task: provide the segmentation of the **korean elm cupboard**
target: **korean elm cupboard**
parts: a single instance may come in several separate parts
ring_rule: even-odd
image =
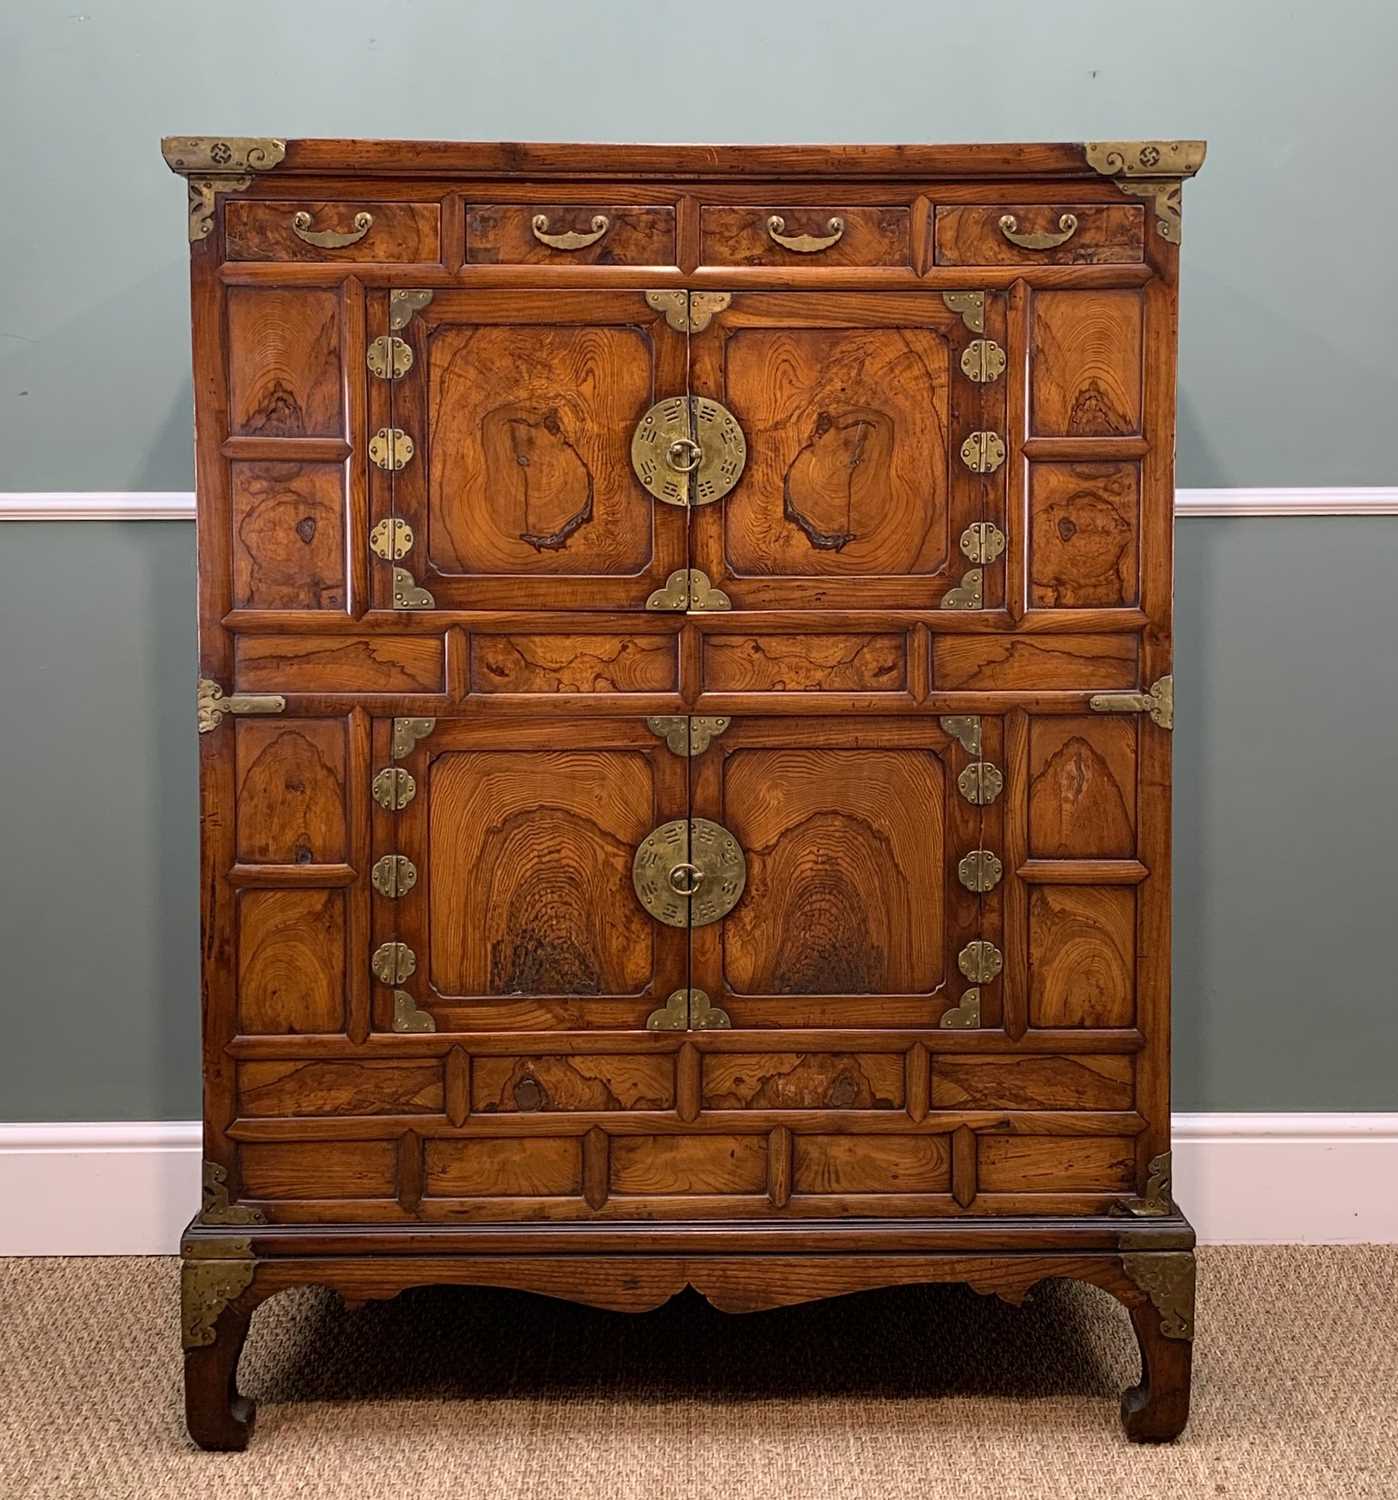
[[[1171,1200],[1169,1140],[1169,844],[1174,370],[1182,182],[1203,163],[1198,141],[934,147],[612,147],[172,137],[163,153],[188,182],[197,428],[205,1113],[204,1204],[182,1241],[188,1427],[205,1448],[244,1447],[253,1411],[235,1389],[236,1362],[255,1306],[287,1286],[320,1282],[356,1301],[443,1282],[521,1288],[621,1311],[653,1308],[687,1286],[735,1312],[911,1282],[964,1282],[1016,1302],[1046,1276],[1086,1279],[1126,1305],[1142,1348],[1143,1378],[1121,1403],[1132,1439],[1173,1438],[1187,1419],[1194,1294],[1193,1232]]]

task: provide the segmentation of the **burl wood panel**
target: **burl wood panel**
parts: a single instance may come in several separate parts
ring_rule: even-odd
[[[1134,289],[1036,292],[1031,303],[1031,433],[1040,436],[1100,436],[1133,434],[1140,431],[1142,383],[1142,295]]]
[[[935,263],[950,265],[1039,265],[1136,263],[1143,259],[1145,218],[1141,204],[1106,205],[1059,203],[938,206],[935,216]],[[999,224],[1002,216],[1013,216],[1018,234],[1061,233],[1060,220],[1066,212],[1077,218],[1077,227],[1063,245],[1041,249],[1021,247],[1009,240]]]
[[[1029,1007],[1031,1024],[1037,1027],[1124,1027],[1132,1024],[1135,1012],[1135,950],[1136,892],[1134,887],[1096,887],[1040,884],[1032,887],[1029,902]]]
[[[931,1093],[933,1108],[969,1110],[1128,1110],[1133,1106],[1134,1062],[1130,1056],[1111,1054],[1068,1056],[1037,1055],[1013,1056],[965,1053],[937,1055],[932,1062]]]
[[[933,991],[942,975],[944,918],[944,766],[935,754],[913,749],[745,749],[730,755],[724,767],[723,817],[747,856],[746,894],[722,925],[725,980],[738,994],[919,994]]]
[[[345,893],[338,889],[243,890],[238,900],[238,1028],[244,1033],[324,1033],[342,1030],[344,1019],[345,947]]]
[[[1136,854],[1137,721],[1134,716],[1037,716],[1031,719],[1028,807],[1029,853],[1037,858],[1129,858]]]
[[[907,687],[907,638],[905,634],[854,634],[735,635],[711,633],[703,637],[703,683],[707,691],[756,692],[899,692]]]
[[[321,635],[309,636],[279,634],[262,636],[239,635],[236,639],[235,683],[240,690],[256,692],[353,693],[440,693],[445,687],[445,648],[442,636],[365,636]]]
[[[904,1057],[900,1054],[775,1052],[771,1053],[717,1053],[704,1056],[702,1102],[706,1109],[902,1109],[905,1101]]]
[[[633,751],[458,751],[440,756],[432,765],[429,820],[430,866],[431,979],[442,995],[560,995],[635,994],[644,989],[653,971],[653,922],[635,897],[631,870],[635,848],[651,830],[654,786],[648,757]]]
[[[338,291],[306,288],[293,290],[237,286],[226,289],[229,347],[235,352],[229,367],[229,421],[231,434],[270,437],[335,437],[344,434],[340,299]]]
[[[1094,690],[1135,688],[1138,675],[1138,638],[1132,633],[1073,636],[1047,635],[1036,636],[934,635],[932,652],[933,682],[940,690],[1025,691],[1060,689]]]
[[[234,199],[227,201],[224,211],[226,256],[230,260],[272,260],[326,262],[438,261],[440,257],[440,204],[372,201],[279,200],[273,203]],[[353,244],[344,246],[318,246],[305,242],[296,234],[292,221],[298,212],[306,212],[311,218],[310,232],[353,233],[357,214],[368,211],[373,220],[366,233]]]
[[[238,1111],[245,1117],[370,1116],[384,1114],[442,1114],[444,1102],[443,1069],[438,1059],[368,1059],[364,1060],[286,1060],[247,1062],[238,1066]]]
[[[786,270],[818,271],[831,266],[907,267],[911,265],[911,214],[907,206],[868,207],[816,206],[745,206],[708,203],[700,211],[701,265],[779,266]],[[811,252],[793,251],[775,242],[767,223],[774,214],[784,219],[783,236],[789,238],[805,235],[827,239],[831,217],[841,218],[845,227],[838,241],[825,249]]]
[[[693,1194],[750,1194],[766,1191],[769,1150],[766,1135],[629,1135],[610,1139],[610,1183],[613,1193],[663,1196]]]
[[[945,340],[932,328],[910,327],[867,329],[805,328],[737,328],[726,341],[726,399],[748,436],[748,465],[743,478],[724,504],[726,556],[733,573],[742,575],[849,576],[922,574],[939,572],[948,553],[946,425],[949,354]]]
[[[238,1152],[244,1195],[256,1198],[275,1199],[388,1199],[396,1193],[396,1143],[391,1141],[336,1141],[332,1143],[243,1143]]]
[[[947,1137],[938,1135],[903,1136],[862,1134],[854,1135],[797,1135],[793,1143],[793,1190],[798,1193],[926,1193],[950,1190],[950,1151]]]
[[[347,849],[345,798],[346,751],[344,721],[299,719],[292,721],[241,719],[235,727],[237,857],[241,863],[322,864],[344,861]]]
[[[1137,603],[1140,469],[1137,463],[1037,463],[1029,464],[1030,547],[1030,603],[1037,607],[1121,607]]]
[[[569,1056],[480,1056],[473,1060],[471,1070],[471,1108],[479,1113],[512,1113],[519,1112],[669,1110],[675,1105],[674,1060],[673,1054],[584,1054]]]
[[[532,1137],[517,1139],[428,1140],[424,1147],[424,1194],[433,1197],[486,1197],[557,1196],[577,1194],[581,1187],[582,1151],[580,1138]]]
[[[343,609],[345,602],[344,465],[334,463],[255,462],[237,461],[229,464],[233,530],[232,565],[233,603],[238,608],[271,610],[310,609]]]
[[[643,328],[529,324],[491,325],[442,324],[430,344],[428,385],[431,419],[429,486],[430,559],[445,574],[628,575],[644,569],[652,550],[651,499],[634,476],[629,457],[633,430],[655,397],[652,390],[653,344]]]
[[[471,203],[466,209],[466,260],[467,264],[600,265],[674,266],[675,262],[675,212],[672,206],[620,205],[576,202],[515,204]],[[534,234],[531,221],[540,213],[548,219],[547,234],[591,233],[594,216],[603,215],[610,221],[607,230],[595,244],[565,251],[543,244]]]
[[[978,1135],[978,1188],[983,1192],[1053,1192],[1130,1190],[1135,1180],[1135,1142],[1129,1138],[1069,1136],[1064,1137]]]
[[[676,690],[678,680],[678,634],[614,635],[524,634],[499,635],[472,633],[470,649],[471,687],[473,692],[526,694],[660,692]]]

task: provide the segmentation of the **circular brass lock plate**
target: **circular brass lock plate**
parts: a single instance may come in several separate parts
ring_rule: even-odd
[[[656,828],[638,847],[633,861],[633,881],[638,899],[650,914],[665,924],[677,927],[708,925],[729,913],[744,892],[747,862],[734,836],[723,825],[701,818],[672,820]]]
[[[735,418],[722,404],[705,397],[672,397],[656,404],[645,414],[632,437],[631,458],[638,479],[651,495],[665,503],[680,506],[708,504],[725,497],[739,480],[746,462],[746,440]]]

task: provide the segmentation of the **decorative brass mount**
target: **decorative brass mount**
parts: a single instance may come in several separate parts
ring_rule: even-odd
[[[379,945],[371,956],[371,970],[375,978],[387,985],[400,985],[416,971],[417,961],[414,951],[406,943],[391,941]]]
[[[991,890],[998,884],[1003,875],[1003,862],[990,850],[976,849],[963,856],[957,867],[958,881],[969,891],[981,893]]]
[[[391,472],[401,471],[413,458],[416,446],[408,433],[398,427],[386,427],[379,429],[369,441],[368,451],[371,462],[380,469]]]
[[[1004,350],[996,341],[978,338],[971,341],[962,352],[960,366],[964,374],[975,383],[990,383],[1000,377],[1007,367],[1007,357]]]
[[[983,607],[984,597],[984,577],[982,568],[977,567],[965,571],[962,575],[960,583],[954,586],[943,595],[940,604],[941,608],[959,610],[978,610]]]
[[[430,1013],[418,1009],[414,997],[402,990],[395,990],[393,998],[394,1003],[392,1023],[392,1030],[396,1033],[417,1033],[432,1032],[436,1030],[435,1022]]]
[[[274,169],[285,158],[286,144],[282,139],[249,137],[187,137],[169,136],[162,139],[162,153],[171,171],[186,177],[188,192],[188,237],[191,243],[203,240],[213,228],[216,194],[245,190],[253,181],[252,173]]]
[[[208,733],[218,727],[225,715],[268,715],[284,712],[287,700],[281,695],[226,694],[214,680],[200,678],[197,689],[197,727],[199,734]]]
[[[967,467],[977,474],[993,473],[1004,462],[1007,450],[1004,441],[997,433],[990,431],[975,431],[968,435],[960,447],[960,456]]]
[[[1083,148],[1087,162],[1099,173],[1113,179],[1121,192],[1132,196],[1153,199],[1157,230],[1163,239],[1175,245],[1181,244],[1182,231],[1181,180],[1198,172],[1205,158],[1207,144],[1202,141],[1122,141],[1118,142],[1087,142]]]
[[[976,1028],[980,1026],[981,1010],[981,995],[978,987],[972,987],[965,991],[961,998],[959,1005],[944,1012],[939,1023],[941,1028],[954,1029]]]
[[[988,761],[974,761],[958,774],[957,783],[961,795],[974,806],[992,805],[1002,792],[1004,784],[1003,774],[998,767]]]
[[[673,992],[664,1006],[651,1012],[647,1020],[647,1030],[672,1031],[714,1029],[728,1029],[732,1022],[724,1010],[711,1004],[706,991],[695,989],[681,989]]]
[[[429,590],[419,585],[411,571],[401,566],[394,566],[392,572],[393,606],[400,609],[429,609],[435,607],[435,599]]]
[[[1172,1195],[1172,1153],[1167,1151],[1152,1158],[1147,1166],[1147,1183],[1143,1194],[1114,1204],[1112,1210],[1113,1214],[1147,1218],[1169,1216],[1174,1210]]]
[[[645,721],[648,729],[658,737],[663,739],[671,752],[682,757],[690,757],[703,753],[713,738],[723,733],[732,721],[728,716],[679,716],[649,716]]]
[[[205,1160],[203,1166],[202,1205],[199,1217],[200,1223],[208,1225],[264,1225],[267,1221],[264,1214],[257,1208],[247,1205],[230,1203],[227,1170],[218,1163]]]
[[[405,340],[394,335],[384,335],[376,338],[370,343],[366,352],[366,364],[371,374],[380,379],[397,380],[403,377],[412,367],[414,360],[413,350]]]
[[[607,215],[599,214],[592,216],[590,233],[571,231],[551,233],[548,215],[535,214],[531,221],[531,232],[538,241],[550,248],[563,251],[574,251],[588,247],[600,241],[611,227],[611,222]]]
[[[958,966],[962,974],[974,985],[986,983],[996,978],[1002,970],[1003,960],[1000,950],[991,942],[976,938],[961,949],[958,955]]]
[[[1147,1251],[1122,1254],[1122,1269],[1138,1288],[1148,1296],[1160,1316],[1160,1332],[1163,1337],[1185,1341],[1193,1339],[1196,1287],[1196,1266],[1194,1253],[1188,1251]]]
[[[727,309],[732,302],[732,294],[727,292],[692,292],[681,290],[661,290],[645,292],[645,300],[653,310],[663,314],[669,326],[676,331],[687,333],[699,332],[706,328],[714,315]]]
[[[381,520],[371,529],[369,541],[370,549],[377,557],[387,561],[399,561],[411,551],[414,543],[414,534],[408,522],[399,518]]]
[[[389,305],[389,332],[399,332],[408,326],[415,314],[431,303],[434,293],[432,289],[418,288],[414,289],[397,289],[390,292]]]
[[[977,565],[991,564],[1004,553],[1007,543],[1006,535],[994,522],[981,521],[970,524],[959,537],[959,547],[968,560]]]
[[[404,855],[390,854],[378,858],[371,869],[371,883],[374,889],[388,899],[395,899],[411,890],[417,881],[417,870],[411,859]]]
[[[436,726],[436,719],[429,717],[397,717],[393,719],[391,753],[392,758],[396,760],[404,758],[410,754],[420,740],[432,734]]]
[[[982,723],[979,714],[965,716],[942,716],[939,720],[941,728],[958,741],[966,752],[973,757],[978,757],[981,752]]]
[[[722,498],[734,488],[745,466],[747,453],[745,436],[732,414],[720,403],[708,398],[675,396],[652,405],[636,427],[631,444],[631,464],[644,489],[661,502],[682,507],[709,504]]]
[[[1126,713],[1145,712],[1157,726],[1172,731],[1174,720],[1173,675],[1165,675],[1158,679],[1147,692],[1114,692],[1093,694],[1088,703],[1094,712],[1109,713]]]
[[[229,1304],[251,1285],[255,1272],[255,1262],[249,1259],[186,1258],[181,1265],[181,1327],[183,1348],[190,1349],[208,1346],[215,1342],[217,1321]]]
[[[950,311],[960,315],[966,328],[974,333],[983,334],[985,330],[984,291],[949,291],[942,294],[944,303]]]
[[[674,927],[697,927],[717,921],[734,908],[743,893],[746,880],[746,860],[734,836],[720,824],[698,817],[672,820],[654,829],[638,846],[633,861],[633,884],[639,901],[655,919]]]
[[[1063,213],[1058,220],[1058,232],[1020,232],[1018,226],[1018,220],[1015,215],[1005,214],[998,219],[998,226],[1004,238],[1009,242],[1021,248],[1040,250],[1056,248],[1066,243],[1078,229],[1079,223],[1077,216],[1071,213]]]
[[[389,766],[378,771],[371,782],[371,795],[378,805],[388,811],[399,812],[412,801],[416,794],[416,780],[407,769],[399,766]]]
[[[680,569],[670,574],[664,587],[651,593],[646,602],[646,609],[654,611],[683,611],[689,613],[725,611],[731,609],[731,600],[725,592],[712,586],[706,573],[699,569]]]
[[[354,215],[352,230],[342,231],[313,229],[313,218],[311,214],[303,210],[295,213],[291,221],[292,232],[304,242],[318,248],[343,248],[357,243],[366,236],[375,221],[371,212],[361,211]]]
[[[845,231],[845,222],[841,216],[831,216],[827,222],[827,233],[822,236],[805,234],[787,235],[785,220],[781,215],[771,215],[766,222],[767,232],[772,241],[783,249],[802,254],[818,253],[834,246],[842,237]]]

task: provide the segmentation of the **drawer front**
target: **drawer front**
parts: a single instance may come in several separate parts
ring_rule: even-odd
[[[440,259],[440,205],[435,202],[352,202],[312,200],[232,201],[225,205],[226,258],[237,261],[285,260],[289,261],[434,262]]]
[[[701,264],[716,266],[779,266],[785,269],[819,269],[830,266],[911,268],[911,214],[907,206],[844,207],[834,204],[823,207],[704,205],[701,210]]]
[[[1145,209],[1139,204],[1006,204],[939,207],[935,215],[935,264],[943,265],[1113,264],[1141,262],[1144,252]]]
[[[504,264],[671,266],[675,265],[675,212],[672,206],[636,206],[601,204],[474,204],[467,207],[466,262],[475,265]]]

